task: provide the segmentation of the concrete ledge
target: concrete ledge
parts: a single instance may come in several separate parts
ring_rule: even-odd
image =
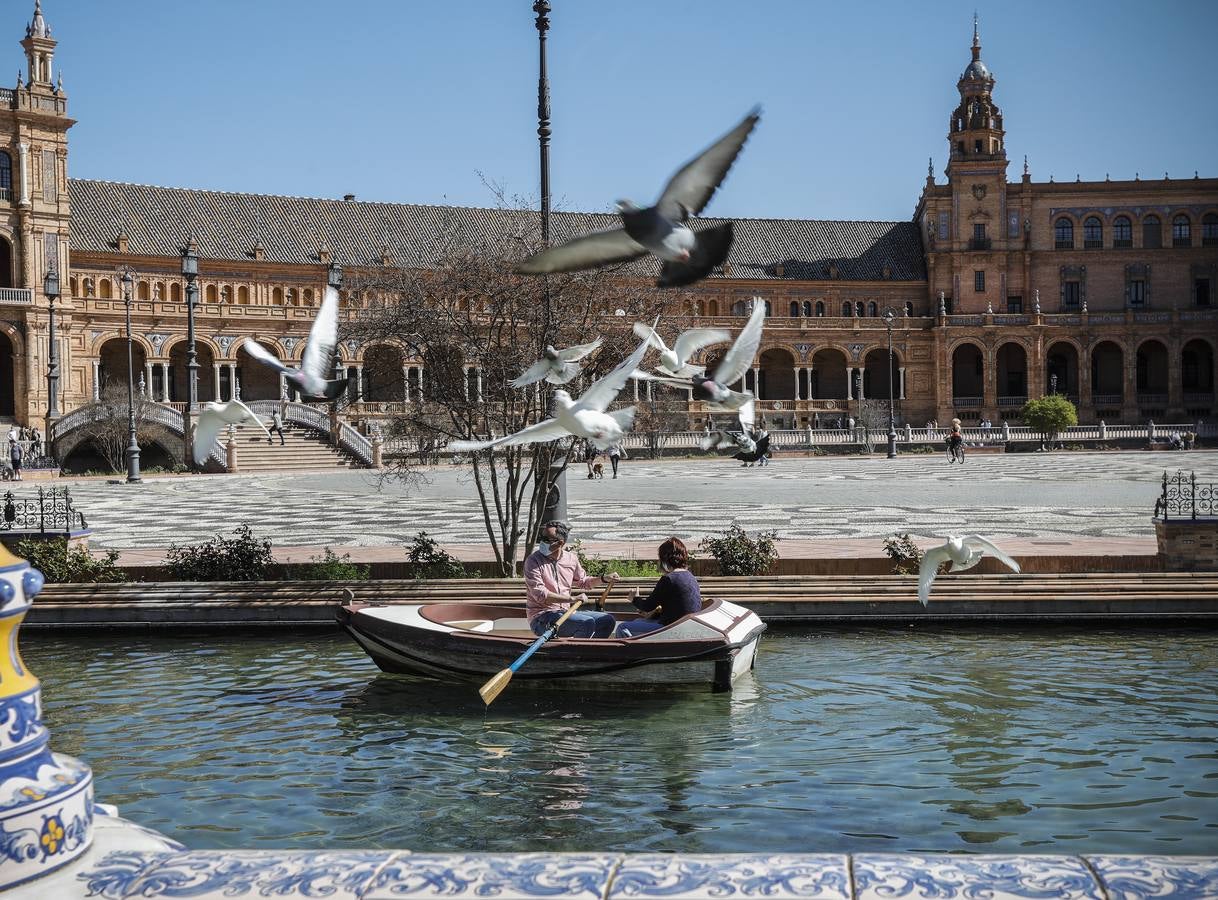
[[[1125,621],[1218,619],[1218,573],[1118,573],[1098,575],[941,575],[936,581],[930,605],[923,607],[916,598],[917,584],[915,576],[854,576],[730,578],[714,577],[701,579],[703,597],[725,599],[751,608],[768,621],[796,622],[1036,621],[1069,622],[1098,620]],[[233,625],[333,627],[336,609],[347,587],[361,600],[380,603],[465,602],[511,605],[523,602],[523,582],[509,579],[458,579],[438,581],[157,583],[114,585],[47,585],[25,620],[25,627],[217,627]],[[655,579],[624,579],[608,603],[609,611],[628,611],[626,596],[632,586],[650,586]]]
[[[144,849],[107,854],[78,873],[74,891],[54,895],[64,900],[99,895],[113,900],[203,896],[337,897],[346,900],[387,900],[391,898],[479,897],[608,900],[645,897],[678,900],[763,896],[769,900],[872,900],[885,897],[1025,897],[1099,900],[1110,897],[1159,897],[1198,898],[1218,896],[1218,858],[1155,856],[828,854],[617,854],[613,853],[417,854],[396,850],[246,851],[201,851],[155,852]],[[21,900],[45,897],[36,881],[12,893]]]

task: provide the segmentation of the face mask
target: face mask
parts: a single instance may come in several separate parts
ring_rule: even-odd
[[[544,542],[539,542],[536,546],[536,550],[541,553],[545,555],[550,555],[551,551],[549,544]]]

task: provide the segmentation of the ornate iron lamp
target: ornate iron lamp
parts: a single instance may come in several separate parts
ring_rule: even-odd
[[[125,308],[128,367],[128,435],[129,441],[126,453],[128,466],[127,483],[141,483],[139,466],[140,454],[136,433],[134,407],[134,384],[131,315],[131,307],[133,296],[134,272],[130,267],[124,266],[117,269],[121,275],[122,295]]]

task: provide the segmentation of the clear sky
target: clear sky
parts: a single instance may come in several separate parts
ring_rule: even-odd
[[[73,177],[245,192],[484,206],[496,202],[484,179],[534,203],[538,192],[536,121],[537,37],[529,0],[44,0],[72,117],[69,166]],[[929,156],[942,182],[949,114],[958,101],[955,83],[969,59],[974,4],[883,0],[851,4],[795,0],[553,0],[548,56],[552,93],[552,187],[556,208],[603,211],[618,197],[650,200],[671,172],[760,102],[763,119],[707,213],[715,216],[907,220],[922,188]],[[1027,153],[1034,181],[1123,178],[1218,176],[1218,66],[1213,63],[1218,1],[1001,2],[979,2],[983,58],[997,78],[995,97],[1005,116],[1011,180],[1017,180]],[[7,33],[11,73],[24,62],[20,45],[34,0],[10,0],[0,15],[0,35]]]

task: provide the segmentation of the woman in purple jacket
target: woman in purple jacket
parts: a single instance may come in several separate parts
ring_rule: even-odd
[[[658,548],[658,559],[663,575],[647,597],[640,596],[640,589],[636,588],[629,599],[640,611],[652,614],[648,617],[618,623],[614,636],[631,637],[656,630],[671,624],[685,616],[702,610],[702,603],[698,581],[687,569],[689,557],[686,546],[677,537],[671,537]]]

